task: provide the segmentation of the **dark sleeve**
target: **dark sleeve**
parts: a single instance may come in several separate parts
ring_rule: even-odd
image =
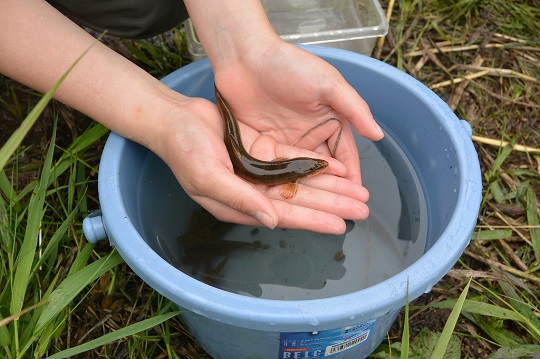
[[[188,14],[183,1],[177,0],[46,0],[53,6],[79,25],[88,27],[99,32],[107,30],[109,35],[127,38],[144,38],[151,37],[169,30],[188,18]]]

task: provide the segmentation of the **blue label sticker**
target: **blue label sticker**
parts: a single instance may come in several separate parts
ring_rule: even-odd
[[[304,332],[280,333],[280,354],[279,359],[301,359],[324,358],[353,348],[367,340],[376,320],[372,320],[361,324],[337,329],[321,331]]]

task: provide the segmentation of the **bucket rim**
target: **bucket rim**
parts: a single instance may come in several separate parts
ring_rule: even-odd
[[[460,171],[456,205],[445,229],[431,248],[412,264],[399,273],[377,284],[356,292],[320,299],[286,301],[270,299],[255,298],[229,292],[204,284],[175,268],[150,248],[135,228],[127,214],[121,194],[118,173],[124,151],[138,145],[112,132],[108,140],[101,160],[98,184],[104,224],[110,239],[126,262],[147,284],[178,305],[200,315],[225,323],[246,328],[269,331],[307,331],[329,329],[356,324],[385,315],[389,311],[404,307],[407,289],[410,301],[430,290],[452,267],[459,258],[467,245],[475,225],[481,199],[481,178],[478,158],[466,154],[476,152],[470,137],[457,117],[439,97],[423,84],[396,68],[369,57],[343,50],[318,46],[301,46],[307,50],[328,61],[348,62],[354,65],[361,65],[381,76],[398,78],[401,85],[425,98],[440,114],[439,123],[449,135],[455,149]],[[185,66],[161,80],[170,87],[176,82],[211,71],[210,64],[206,58]],[[122,239],[118,238],[120,229]]]

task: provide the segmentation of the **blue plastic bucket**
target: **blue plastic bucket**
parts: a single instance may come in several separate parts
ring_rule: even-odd
[[[145,190],[140,180],[143,165],[150,154],[148,150],[114,133],[108,139],[101,161],[99,175],[99,195],[102,210],[84,220],[84,230],[89,242],[108,237],[128,264],[147,284],[187,311],[182,317],[192,334],[206,351],[215,358],[235,359],[240,358],[355,358],[367,357],[382,341],[405,302],[407,285],[410,301],[430,290],[452,267],[467,246],[476,222],[481,196],[481,177],[477,155],[471,141],[471,129],[467,123],[459,120],[442,100],[426,87],[401,71],[374,59],[342,50],[312,46],[305,48],[334,65],[367,102],[379,122],[406,151],[422,184],[428,215],[427,244],[423,255],[400,272],[376,284],[352,293],[319,299],[301,300],[276,300],[256,298],[233,293],[207,285],[176,269],[153,250],[144,234],[145,215],[141,215],[140,193]],[[162,80],[168,86],[189,96],[197,96],[213,99],[213,75],[208,60],[201,60],[175,71]]]

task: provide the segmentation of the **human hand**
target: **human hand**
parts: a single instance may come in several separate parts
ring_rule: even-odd
[[[181,105],[170,110],[163,119],[163,126],[162,144],[157,152],[173,171],[186,192],[196,201],[220,220],[253,225],[264,225],[271,228],[277,226],[285,228],[306,229],[326,233],[342,234],[345,230],[344,219],[362,220],[368,216],[368,210],[365,204],[368,196],[367,191],[361,186],[343,177],[347,172],[345,166],[335,159],[296,147],[279,143],[270,136],[262,135],[256,130],[246,125],[241,125],[242,139],[246,148],[265,159],[270,159],[288,156],[293,157],[307,156],[325,159],[331,164],[325,173],[300,181],[298,193],[294,198],[284,201],[279,192],[279,186],[269,186],[247,182],[234,174],[231,162],[223,141],[224,125],[217,108],[213,103],[203,99],[186,99]]]
[[[5,11],[0,12],[1,24],[7,30],[0,33],[0,46],[3,50],[0,65],[0,71],[42,92],[48,91],[57,80],[81,53],[91,45],[95,45],[75,67],[56,92],[56,98],[100,122],[112,130],[154,151],[168,164],[188,194],[219,219],[241,223],[307,229],[328,233],[343,233],[345,229],[344,219],[363,219],[367,217],[367,192],[359,185],[346,179],[348,171],[339,161],[329,158],[330,166],[328,172],[302,181],[297,195],[292,200],[283,201],[279,194],[279,188],[254,185],[242,180],[234,174],[223,141],[223,124],[216,106],[207,100],[187,98],[175,92],[126,59],[100,43],[95,44],[95,39],[44,1],[7,2]],[[257,0],[240,0],[220,2],[217,7],[214,3],[192,0],[191,9],[198,19],[206,20],[207,27],[199,25],[198,29],[207,29],[210,33],[198,32],[205,39],[206,47],[216,49],[215,59],[220,56],[229,58],[222,50],[235,47],[227,46],[234,43],[251,48],[251,42],[240,35],[253,35],[253,41],[261,41],[261,33],[247,32],[237,26],[245,26],[249,29],[261,28],[261,20],[265,15]],[[296,156],[325,157],[296,147],[287,146],[273,136],[265,136],[256,128],[244,125],[241,129],[246,147],[265,159]],[[31,36],[37,23],[40,27],[40,36]],[[18,46],[21,35],[27,46]],[[63,50],[50,52],[51,47]]]
[[[361,135],[373,140],[381,139],[384,135],[373,119],[366,104],[355,91],[331,65],[300,48],[285,42],[275,33],[259,0],[231,0],[217,4],[192,0],[184,0],[213,69],[217,86],[241,124],[246,125],[241,129],[249,128],[256,131],[259,135],[251,137],[251,144],[246,138],[244,144],[250,155],[263,160],[271,160],[277,156],[270,151],[272,142],[315,151],[320,156],[329,156],[338,137],[339,128],[342,127],[342,135],[335,154],[345,171],[338,171],[334,161],[330,164],[331,171],[299,182],[324,190],[326,198],[319,193],[308,193],[300,186],[297,196],[285,201],[280,197],[274,206],[301,205],[326,212],[326,218],[336,219],[340,216],[339,226],[341,233],[346,228],[343,219],[366,219],[368,211],[365,203],[368,199],[367,190],[361,186],[359,156],[350,125]],[[339,118],[341,126],[335,121],[329,121],[302,138],[303,134],[331,117]],[[279,157],[295,157],[294,149],[289,147],[290,151]],[[341,199],[347,195],[351,205],[341,206]],[[333,187],[331,181],[340,184]],[[288,220],[281,215],[280,221]]]
[[[218,87],[228,101],[238,120],[281,143],[292,144],[327,156],[331,155],[339,133],[342,132],[335,156],[345,165],[348,170],[344,177],[361,185],[359,158],[356,144],[349,123],[361,135],[373,140],[378,140],[383,137],[383,133],[375,122],[367,105],[336,69],[323,60],[300,48],[289,44],[277,38],[233,62],[215,68],[215,80]],[[303,134],[329,118],[337,118],[342,122],[330,121],[302,138]]]

